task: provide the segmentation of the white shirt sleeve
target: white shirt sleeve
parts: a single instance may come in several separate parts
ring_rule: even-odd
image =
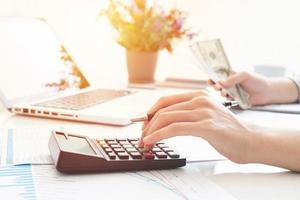
[[[297,87],[298,91],[298,103],[300,103],[300,75],[298,76],[290,77],[290,79],[294,82]]]

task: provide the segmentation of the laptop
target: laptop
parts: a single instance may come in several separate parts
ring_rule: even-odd
[[[80,70],[63,45],[56,37],[53,31],[45,20],[39,18],[25,17],[0,17],[0,99],[9,111],[21,115],[41,117],[97,123],[123,126],[131,123],[130,119],[145,113],[156,100],[165,93],[160,91],[140,91],[138,92],[125,89],[104,89],[92,87],[87,79]]]

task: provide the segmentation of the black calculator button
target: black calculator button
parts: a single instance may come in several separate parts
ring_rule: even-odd
[[[162,148],[164,152],[173,152],[173,150],[169,148]]]
[[[180,157],[179,154],[178,154],[173,151],[172,152],[168,152],[168,155],[172,158],[179,158]]]
[[[108,147],[109,148],[104,148],[104,151],[107,152],[112,152],[112,149]]]
[[[114,160],[115,158],[116,160],[116,154],[112,152],[110,152],[107,154],[109,158]]]
[[[160,148],[156,147],[155,147],[151,150],[154,152],[158,152],[162,151]]]
[[[132,148],[134,147],[130,144],[126,144],[122,145],[124,148]]]
[[[131,141],[130,140],[131,144],[136,145],[138,145],[139,141]]]
[[[132,152],[128,152],[131,156],[131,154],[135,154],[136,153],[141,155],[141,153],[137,151],[133,151]]]
[[[136,145],[140,144],[139,143],[139,140],[129,140],[131,144]]]
[[[130,152],[131,157],[134,159],[142,159],[142,155],[138,152]]]
[[[131,152],[136,152],[137,150],[133,147],[129,147],[131,148],[126,148],[126,151]]]
[[[131,145],[131,143],[127,141],[120,141],[119,143],[122,145]]]
[[[115,139],[119,142],[127,141],[127,139]]]
[[[125,152],[118,152],[117,154],[120,159],[129,159],[129,155]]]
[[[117,152],[124,152],[126,151],[122,148],[114,148],[114,151]]]
[[[117,145],[119,143],[115,141],[108,141],[106,142],[110,145]]]
[[[118,144],[114,144],[110,146],[112,147],[110,148],[120,148],[122,147]]]
[[[143,155],[145,159],[154,159],[155,157],[153,153],[149,152],[143,152]]]
[[[168,148],[169,146],[163,143],[158,144],[156,145],[159,146],[161,148]]]
[[[156,156],[159,158],[167,158],[167,154],[163,152],[155,152]]]

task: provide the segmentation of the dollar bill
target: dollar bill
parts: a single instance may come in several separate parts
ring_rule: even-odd
[[[213,81],[217,82],[227,80],[230,75],[234,73],[230,65],[227,57],[220,39],[215,39],[211,40],[203,41],[198,41],[194,42],[189,46],[198,61],[200,65],[198,65],[202,71],[208,75]],[[239,84],[238,84],[231,88],[226,89],[227,93],[237,101],[239,105],[242,109],[247,109],[251,107],[249,99],[249,94],[243,90]]]

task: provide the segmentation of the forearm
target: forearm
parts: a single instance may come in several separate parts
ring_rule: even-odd
[[[297,131],[281,129],[277,129],[260,127],[256,127],[254,131],[253,130],[253,135],[250,146],[248,162],[253,163],[258,163],[267,164],[284,168],[294,171],[300,172],[300,130]]]
[[[298,99],[298,88],[296,84],[290,79],[286,78],[281,78],[283,79],[271,79],[269,82],[270,89],[269,102],[268,101],[269,104],[284,103],[292,103],[297,101]]]

